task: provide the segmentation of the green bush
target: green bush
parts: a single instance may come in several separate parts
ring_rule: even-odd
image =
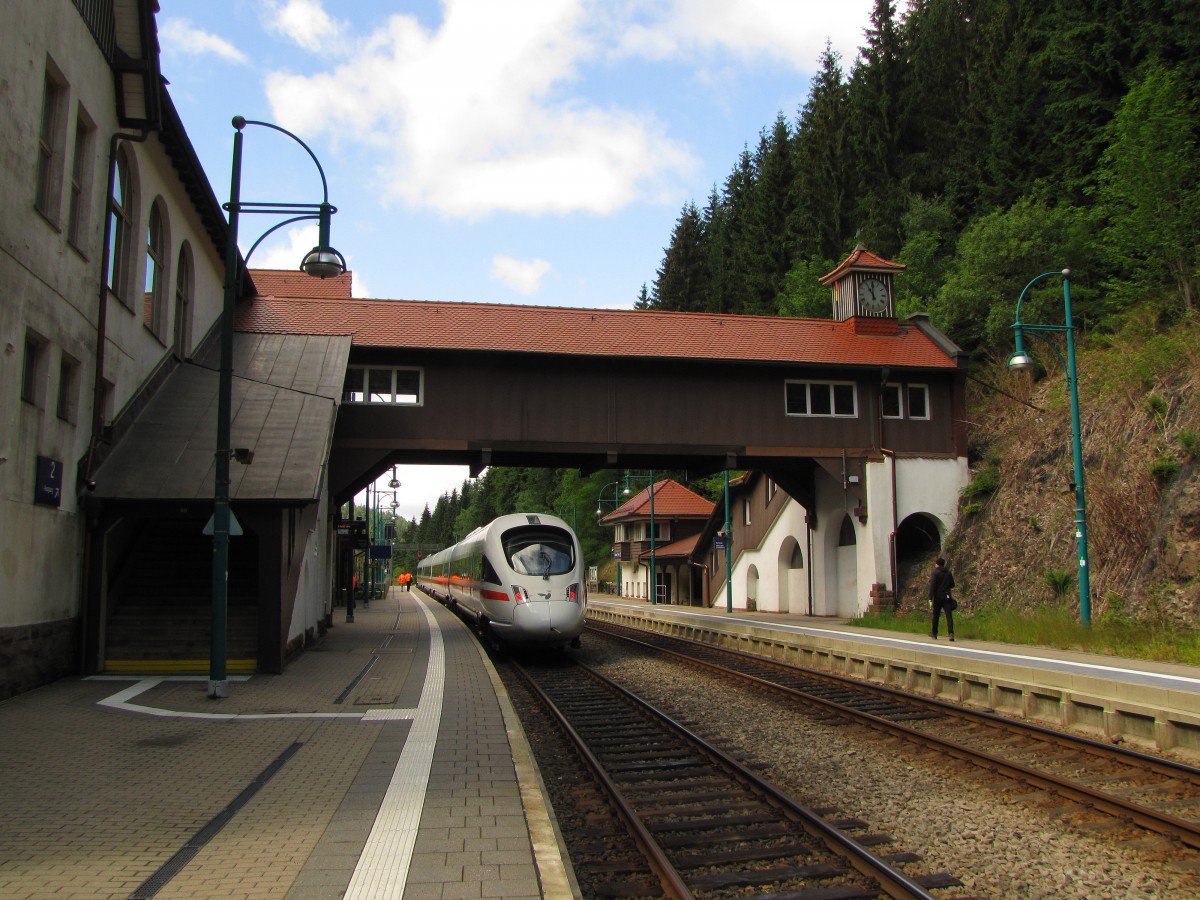
[[[1200,436],[1194,431],[1189,429],[1181,431],[1177,437],[1177,441],[1189,458],[1194,459],[1200,456]]]
[[[1178,476],[1182,468],[1179,461],[1169,456],[1160,456],[1150,465],[1150,473],[1159,487],[1165,487],[1174,481]]]
[[[1066,596],[1072,589],[1074,585],[1074,576],[1072,572],[1066,569],[1051,569],[1043,576],[1043,584],[1051,591],[1053,598],[1060,599]]]
[[[1000,486],[1000,475],[998,467],[990,465],[978,472],[968,485],[963,490],[962,495],[964,499],[993,494]]]

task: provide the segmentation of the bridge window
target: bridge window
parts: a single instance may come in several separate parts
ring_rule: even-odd
[[[419,368],[397,367],[359,367],[353,366],[348,368],[343,388],[342,403],[359,403],[413,405],[423,405],[423,370]]]
[[[904,385],[889,383],[884,386],[882,398],[882,411],[884,418],[929,419],[928,385],[914,384]]]
[[[855,384],[851,382],[821,382],[785,381],[785,413],[790,416],[820,416],[857,417]]]

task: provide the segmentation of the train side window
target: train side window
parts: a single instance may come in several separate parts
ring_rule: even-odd
[[[498,585],[502,583],[499,577],[491,563],[486,557],[482,557],[479,573],[479,580],[485,583]]]

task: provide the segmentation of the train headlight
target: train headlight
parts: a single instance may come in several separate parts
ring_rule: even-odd
[[[567,590],[567,599],[572,602],[578,603],[582,600],[581,585],[578,583],[572,583]]]
[[[516,585],[512,585],[512,589],[514,600],[517,604],[525,603],[529,602],[529,594],[527,590],[520,586]]]

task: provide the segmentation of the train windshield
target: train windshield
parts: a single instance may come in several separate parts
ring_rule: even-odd
[[[574,569],[574,546],[569,533],[560,529],[541,526],[523,526],[506,531],[501,538],[505,557],[515,572],[524,575],[543,576],[567,574]]]

